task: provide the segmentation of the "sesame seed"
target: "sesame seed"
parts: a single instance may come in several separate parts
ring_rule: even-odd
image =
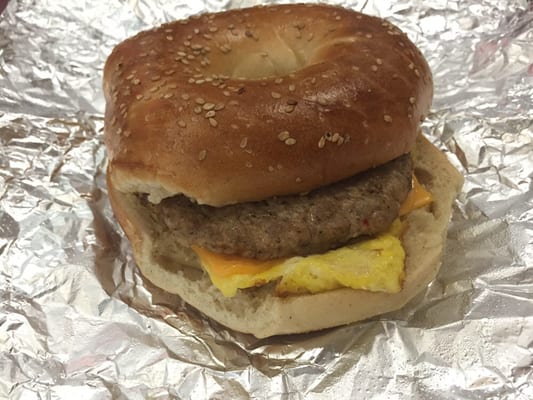
[[[209,118],[208,120],[210,124],[212,127],[216,127],[218,126],[218,122],[213,118]]]
[[[206,111],[205,118],[211,118],[215,116],[216,114],[217,113],[213,110],[211,110],[207,112]]]
[[[212,32],[214,32],[218,31],[218,28],[214,26],[213,27],[209,27],[209,31]]]
[[[178,120],[178,126],[182,127],[183,128],[187,127],[186,126],[186,123],[184,121],[180,120],[179,122]]]
[[[270,172],[274,172],[275,168],[271,165],[268,166],[268,171]]]
[[[383,63],[382,59],[378,58],[377,57],[376,62],[378,65],[382,65]]]
[[[372,34],[368,33],[365,35],[366,38],[371,39],[373,37]]]
[[[252,164],[250,161],[247,161],[245,164],[246,167],[248,168],[252,168],[253,165]]]
[[[369,125],[367,121],[365,119],[362,123],[363,126],[366,130],[369,126]]]
[[[329,104],[326,99],[322,98],[319,98],[318,100],[318,104],[323,105],[321,106],[325,106]]]
[[[284,141],[290,138],[290,133],[287,131],[283,131],[278,134],[278,138],[280,141]]]
[[[385,114],[384,117],[384,121],[390,123],[392,122],[392,117],[389,115]]]
[[[166,36],[166,39],[169,41],[173,41],[173,37],[171,35],[167,35],[169,36]]]
[[[247,137],[243,137],[240,143],[240,148],[245,148],[247,145],[247,141],[248,141]]]
[[[141,94],[137,94],[136,97],[137,100],[141,100],[143,97],[143,95]]]
[[[155,86],[149,89],[149,91],[153,93],[157,91],[158,89],[159,91],[159,86]]]
[[[415,97],[410,97],[409,100],[410,104],[415,104],[416,100]]]
[[[228,97],[232,94],[228,91],[226,89],[224,92],[223,90],[223,95],[227,97]]]
[[[301,183],[302,181],[303,180],[299,177],[296,177],[295,181],[297,182],[295,183]]]
[[[296,85],[292,84],[291,85],[290,84],[288,88],[289,90],[289,91],[293,92],[295,90],[295,86]]]
[[[285,144],[290,146],[296,144],[296,139],[290,137],[288,138],[284,141]]]
[[[411,62],[408,66],[409,69],[414,69],[414,64],[412,63]]]
[[[204,103],[202,107],[203,109],[207,111],[211,110],[215,108],[215,104],[213,103]]]
[[[177,88],[177,84],[173,83],[174,84],[170,84],[168,87],[172,89],[176,89]]]
[[[190,96],[188,94],[184,93],[182,95],[181,93],[181,98],[184,100],[189,100],[190,98]]]
[[[322,136],[319,141],[318,143],[318,147],[321,148],[323,148],[325,145],[326,141],[324,136]]]
[[[274,82],[277,84],[281,84],[283,82],[283,78],[276,78]]]
[[[201,150],[198,154],[198,160],[201,161],[205,160],[205,159],[207,155],[207,151],[205,149]]]
[[[175,72],[175,70],[171,70],[173,69],[169,70],[168,70],[163,73],[168,76],[174,74]]]
[[[134,85],[138,85],[140,84],[140,80],[136,78],[137,79],[133,79],[132,82]]]
[[[156,76],[152,76],[151,79],[152,81],[156,81],[160,79],[162,77],[158,75],[154,75]]]
[[[239,128],[239,126],[235,124],[231,124],[230,127],[235,130],[238,130]]]
[[[336,16],[335,19],[336,20],[338,21],[342,19],[341,18],[340,16]]]
[[[171,98],[173,95],[172,93],[168,93],[164,95],[164,98],[167,99]]]
[[[203,98],[199,97],[195,99],[195,102],[200,105],[201,105],[205,104],[205,100]]]
[[[124,79],[129,80],[130,80],[134,78],[134,76],[135,75],[131,74],[129,75]]]
[[[344,139],[341,135],[337,141],[337,145],[339,146],[343,144],[344,143]]]
[[[215,111],[219,111],[225,108],[225,105],[222,103],[217,103],[214,108]]]
[[[371,68],[371,69],[373,72],[377,72],[378,68],[376,65],[372,65]]]
[[[415,68],[414,71],[414,72],[417,77],[421,77],[420,76],[419,70]]]
[[[334,143],[338,141],[340,137],[340,134],[336,132],[335,132],[332,137],[331,140]]]
[[[280,94],[276,92],[271,92],[271,94],[272,98],[277,99],[281,98],[281,94]]]
[[[294,111],[295,107],[294,105],[287,105],[284,109],[284,110],[286,113],[290,113]]]

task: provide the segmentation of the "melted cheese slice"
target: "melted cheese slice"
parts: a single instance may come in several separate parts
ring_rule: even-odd
[[[377,292],[394,293],[400,291],[404,276],[404,267],[405,253],[399,238],[403,225],[396,219],[389,231],[374,238],[362,241],[320,254],[299,257],[262,261],[215,253],[198,246],[192,246],[203,267],[208,273],[213,284],[227,297],[234,296],[239,289],[263,286],[271,282],[276,282],[275,290],[277,295],[305,293],[316,293],[343,287],[366,290]],[[413,210],[429,204],[432,200],[431,194],[425,190],[413,175],[413,188],[400,208],[400,215],[404,215]]]
[[[224,296],[230,297],[235,295],[239,289],[262,286],[270,282],[277,282],[275,290],[277,295],[283,295],[301,293],[317,293],[341,287],[395,293],[400,290],[403,279],[405,254],[400,241],[396,236],[388,233],[372,239],[363,241],[321,254],[262,262],[239,257],[218,254],[199,247],[193,247],[215,286],[220,289]]]
[[[412,180],[412,190],[408,193],[407,197],[402,204],[399,211],[399,215],[401,216],[405,215],[414,210],[425,206],[431,203],[433,200],[431,193],[426,190],[419,182],[415,175],[413,175]]]

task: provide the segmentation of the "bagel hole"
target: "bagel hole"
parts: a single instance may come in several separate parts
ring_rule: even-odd
[[[231,44],[231,57],[221,57],[211,64],[207,70],[207,74],[219,75],[223,75],[233,78],[243,78],[249,80],[256,80],[286,76],[307,66],[313,54],[315,47],[313,43],[290,40],[285,38],[283,32],[273,32],[271,36],[267,39],[255,41],[251,40],[242,40]]]

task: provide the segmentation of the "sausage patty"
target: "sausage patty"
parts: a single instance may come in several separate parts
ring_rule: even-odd
[[[350,178],[305,194],[276,197],[261,201],[243,203],[220,207],[200,205],[181,195],[166,199],[157,205],[152,204],[144,197],[142,201],[167,228],[178,243],[187,247],[197,245],[218,253],[231,254],[257,259],[269,259],[323,252],[343,245],[361,235],[372,235],[385,231],[398,215],[400,206],[411,188],[412,162],[409,155],[404,155],[383,165]]]

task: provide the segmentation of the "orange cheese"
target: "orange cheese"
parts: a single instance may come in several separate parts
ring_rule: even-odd
[[[409,213],[415,209],[423,207],[431,203],[433,200],[431,193],[422,187],[418,181],[415,175],[413,175],[412,182],[412,189],[409,193],[407,197],[402,204],[400,208],[399,215],[402,216]]]
[[[208,269],[209,273],[212,277],[216,276],[218,280],[239,275],[258,275],[268,270],[285,262],[288,258],[261,261],[232,255],[219,254],[198,246],[191,246],[201,261],[202,265]],[[413,210],[424,206],[432,202],[432,195],[422,187],[413,174],[413,186],[407,197],[400,208],[400,216],[407,214]]]
[[[254,275],[269,269],[283,261],[284,259],[265,260],[265,261],[250,259],[233,255],[219,254],[198,246],[193,245],[192,248],[196,253],[202,262],[203,265],[209,265],[211,272],[216,275],[222,278],[237,274]]]

